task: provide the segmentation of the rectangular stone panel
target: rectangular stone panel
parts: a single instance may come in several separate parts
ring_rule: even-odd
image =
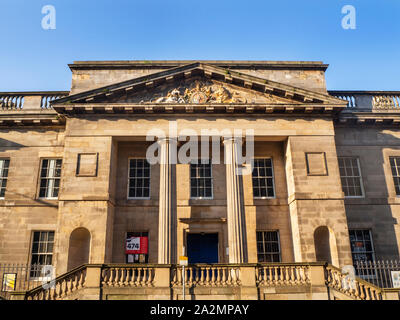
[[[306,152],[307,175],[317,176],[319,175],[323,176],[324,175],[328,175],[326,163],[326,159],[325,152]]]
[[[78,156],[77,163],[76,176],[87,177],[92,177],[97,176],[98,157],[98,153],[79,153]]]

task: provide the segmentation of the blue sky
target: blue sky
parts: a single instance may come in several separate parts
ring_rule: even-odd
[[[136,60],[201,59],[224,60],[282,60],[323,61],[330,64],[327,74],[327,89],[381,90],[400,90],[400,0],[309,0],[297,1],[281,0],[277,1],[193,0],[95,0],[0,0],[0,91],[70,90],[71,74],[67,64],[77,60]],[[343,6],[350,4],[356,8],[357,25],[355,30],[344,30],[341,25]],[[42,6],[51,4],[56,8],[56,30],[42,30]]]

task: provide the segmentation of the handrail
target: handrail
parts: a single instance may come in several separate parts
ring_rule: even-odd
[[[84,287],[86,278],[86,272],[88,265],[86,264],[75,268],[66,273],[61,275],[57,277],[48,284],[49,288],[47,289],[42,285],[35,288],[26,292],[25,299],[28,300],[54,300],[60,297],[65,296],[69,293],[78,289]]]
[[[309,263],[257,263],[235,264],[190,264],[185,269],[185,284],[189,287],[239,287],[247,284],[242,284],[242,280],[249,276],[248,272],[254,275],[253,285],[258,287],[295,286],[307,286],[312,285],[312,268],[318,267],[324,270],[325,285],[344,294],[352,299],[361,300],[383,300],[386,291],[360,278],[350,278],[338,268],[328,264],[319,262]],[[157,287],[157,273],[163,268],[170,269],[170,288],[183,286],[183,270],[181,266],[174,264],[112,264],[85,264],[57,277],[51,281],[52,287],[46,288],[39,286],[26,292],[25,299],[30,300],[55,300],[64,298],[80,289],[85,288],[86,281],[93,287],[93,280],[86,280],[88,267],[97,269],[93,274],[99,274],[98,282],[96,286],[110,289],[124,287],[129,288],[140,287],[138,288]]]
[[[361,300],[382,300],[382,289],[362,279],[357,277],[353,278],[348,277],[347,274],[342,273],[340,269],[331,265],[327,265],[325,269],[325,278],[326,284],[330,287],[339,291],[345,294],[354,299]]]

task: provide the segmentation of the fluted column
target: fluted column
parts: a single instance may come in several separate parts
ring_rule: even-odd
[[[229,251],[229,263],[243,263],[247,262],[247,250],[246,229],[246,225],[244,207],[243,193],[242,176],[238,174],[238,161],[239,151],[241,151],[240,140],[236,138],[228,138],[223,140],[224,147],[226,174],[227,206],[227,216]]]
[[[163,264],[169,264],[174,262],[174,246],[176,245],[174,242],[174,237],[176,226],[175,208],[173,199],[174,195],[174,172],[176,161],[176,140],[171,138],[158,139],[160,156],[160,171],[159,204],[159,222],[158,245],[158,263]]]

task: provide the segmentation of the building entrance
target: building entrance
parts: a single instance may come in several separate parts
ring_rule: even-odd
[[[187,245],[188,263],[218,263],[218,233],[188,233],[187,236]]]

